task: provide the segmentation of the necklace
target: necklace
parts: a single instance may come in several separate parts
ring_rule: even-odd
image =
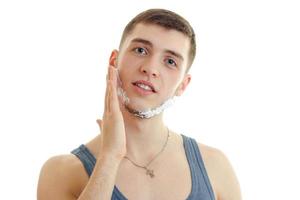
[[[150,161],[146,166],[142,166],[135,163],[130,159],[126,156],[124,158],[128,159],[132,164],[140,168],[142,168],[146,170],[146,175],[149,175],[152,179],[155,175],[154,176],[154,172],[153,168],[152,170],[148,168],[148,167],[157,156],[161,154],[161,153],[165,148],[167,143],[170,136],[168,127],[167,130],[168,128],[168,134],[167,139],[163,146],[163,147],[159,153],[152,159]]]

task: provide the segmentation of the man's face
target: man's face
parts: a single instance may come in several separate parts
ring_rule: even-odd
[[[116,64],[120,74],[120,78],[122,82],[122,86],[130,100],[130,105],[133,109],[142,110],[149,108],[153,108],[158,106],[171,97],[181,95],[190,81],[190,75],[185,74],[188,62],[188,55],[190,44],[188,37],[175,30],[168,30],[157,25],[141,24],[137,24],[131,33],[125,39],[119,53],[116,52]],[[143,91],[142,86],[135,83],[141,80],[149,82],[153,85],[155,92],[151,91]]]

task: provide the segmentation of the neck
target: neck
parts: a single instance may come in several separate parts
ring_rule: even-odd
[[[142,119],[137,117],[130,113],[122,106],[122,111],[124,120],[126,135],[127,156],[132,159],[140,163],[145,163],[152,159],[161,149],[166,141],[168,133],[168,129],[163,122],[163,113],[160,114],[148,119]]]

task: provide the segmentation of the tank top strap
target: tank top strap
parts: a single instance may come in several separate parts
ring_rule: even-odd
[[[96,163],[96,159],[94,156],[87,147],[83,144],[82,143],[79,147],[71,151],[71,153],[78,157],[81,162],[82,162],[86,172],[87,172],[88,176],[90,177],[94,168]],[[114,185],[114,187],[113,191],[111,200],[126,200],[126,199],[120,191]]]
[[[90,177],[94,168],[96,162],[96,158],[93,155],[85,145],[81,144],[79,147],[71,151],[71,153],[78,157],[83,164],[84,167],[89,177]]]
[[[206,200],[215,200],[212,189],[202,158],[197,142],[194,139],[181,134],[183,138],[183,143],[186,155],[190,169],[191,173],[192,185],[192,190],[190,194],[186,200],[199,200],[197,199]],[[78,157],[81,162],[82,162],[85,169],[88,175],[91,176],[93,170],[96,162],[96,159],[86,146],[83,144],[77,148],[71,151],[71,153]],[[126,200],[125,196],[114,186],[114,189],[112,195],[112,200]]]
[[[181,134],[183,138],[183,142],[186,155],[190,167],[192,182],[192,191],[188,199],[188,200],[193,199],[214,200],[215,200],[213,190],[206,170],[205,167],[201,154],[201,152],[195,139],[189,137],[182,134]]]

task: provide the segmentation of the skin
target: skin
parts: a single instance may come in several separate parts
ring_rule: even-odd
[[[104,113],[102,119],[96,119],[102,133],[86,144],[86,145],[97,159],[96,165],[92,176],[88,177],[80,161],[72,154],[52,157],[45,163],[41,171],[38,187],[38,199],[42,200],[53,199],[110,199],[112,187],[115,183],[122,188],[131,199],[152,199],[157,198],[162,199],[164,194],[149,192],[149,188],[154,188],[158,191],[172,191],[171,187],[167,188],[166,184],[153,183],[146,179],[144,174],[124,158],[124,155],[142,165],[147,164],[161,149],[166,140],[167,128],[163,121],[163,113],[149,119],[141,119],[133,116],[120,104],[116,93],[117,83],[117,68],[124,88],[130,99],[130,106],[135,109],[143,109],[157,106],[167,99],[175,95],[180,96],[184,93],[191,80],[191,75],[185,73],[188,63],[189,38],[177,31],[165,29],[156,25],[138,24],[125,40],[119,51],[113,50],[109,60]],[[223,152],[213,147],[198,143],[215,196],[216,200],[240,200],[241,196],[239,184],[231,164]],[[166,160],[171,163],[175,161],[184,163],[182,142],[180,135],[171,130],[168,145],[153,167],[161,170],[163,174],[168,174],[170,170],[163,171],[164,168],[170,169],[160,161]],[[153,84],[157,92],[147,96],[143,96],[136,92],[132,83],[138,80],[147,80]],[[182,172],[183,184],[182,191],[178,191],[177,197],[184,198],[190,189],[190,182],[186,164],[182,164],[175,173]],[[132,182],[132,187],[128,187],[126,176],[128,173],[140,178],[140,184]],[[136,187],[140,191],[142,196],[138,196]],[[178,155],[173,153],[178,151]],[[168,181],[168,177],[164,179]]]

